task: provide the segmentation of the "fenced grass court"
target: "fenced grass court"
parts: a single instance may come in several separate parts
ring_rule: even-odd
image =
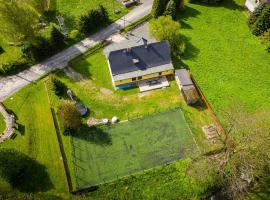
[[[112,181],[137,172],[166,164],[198,152],[193,136],[187,124],[180,108],[179,108],[155,114],[109,126],[102,126],[90,128],[84,137],[74,137],[71,141],[73,148],[73,162],[75,171],[76,189],[82,189]],[[79,134],[84,134],[85,129]]]

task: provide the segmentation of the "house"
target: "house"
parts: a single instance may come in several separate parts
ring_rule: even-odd
[[[179,69],[175,71],[175,77],[176,81],[178,84],[180,90],[185,100],[188,105],[196,103],[199,99],[200,98],[198,93],[193,83],[187,70],[185,69]]]
[[[173,75],[174,69],[171,58],[169,42],[165,41],[157,42],[148,44],[147,40],[143,39],[144,44],[142,45],[132,47],[113,51],[109,52],[108,58],[109,68],[113,84],[116,89],[124,89],[139,85],[139,83],[145,80],[153,80],[149,82],[149,86],[159,82],[157,79],[160,77],[165,77],[169,75]]]
[[[246,0],[245,3],[245,7],[251,12],[253,12],[255,9],[256,8],[262,3],[264,2],[270,5],[270,0]]]

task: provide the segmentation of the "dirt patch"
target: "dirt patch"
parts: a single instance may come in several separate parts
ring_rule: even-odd
[[[101,88],[100,91],[102,93],[106,95],[112,95],[113,93],[113,91],[109,89],[105,88]]]
[[[142,98],[149,95],[151,93],[149,92],[141,92],[143,93],[138,93],[138,97],[141,98]]]

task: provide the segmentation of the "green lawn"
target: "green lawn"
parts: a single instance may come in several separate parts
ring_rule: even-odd
[[[56,10],[62,14],[64,16],[67,26],[74,29],[76,22],[81,15],[85,13],[89,10],[95,8],[100,4],[104,6],[107,10],[109,14],[110,20],[114,21],[122,16],[128,12],[128,10],[118,1],[114,1],[115,11],[120,11],[116,14],[113,13],[113,5],[112,0],[78,0],[56,0],[56,3],[52,3],[53,5],[52,6],[56,7]]]
[[[234,1],[228,0],[220,5],[212,6],[193,4],[188,4],[185,11],[178,17],[182,25],[182,33],[187,45],[187,51],[183,57],[183,62],[188,66],[209,102],[220,117],[222,116],[222,109],[229,107],[235,107],[242,105],[248,111],[256,111],[256,109],[270,110],[270,67],[270,54],[265,51],[263,45],[251,34],[247,25],[247,17],[241,6],[245,3],[241,0]]]
[[[43,81],[43,79],[36,84],[32,84],[23,89],[4,102],[4,105],[15,113],[18,119],[17,122],[19,131],[16,131],[17,136],[14,140],[10,139],[1,144],[1,148],[10,148],[18,151],[32,158],[37,164],[39,166],[45,169],[47,179],[46,180],[38,173],[33,168],[33,171],[27,180],[20,180],[25,188],[29,188],[27,192],[43,192],[44,198],[48,195],[52,198],[54,196],[66,198],[69,196],[65,173],[58,143],[48,100]],[[9,183],[1,179],[0,186],[2,190],[16,192],[16,190],[23,192],[18,188],[10,188]]]
[[[6,127],[4,119],[2,115],[0,113],[0,134],[3,133]]]
[[[142,115],[178,106],[180,101],[179,96],[179,91],[178,87],[174,81],[171,82],[171,87],[165,90],[157,90],[149,93],[144,96],[140,96],[138,88],[122,91],[114,91],[113,89],[108,67],[105,57],[102,51],[98,51],[98,52],[77,63],[73,64],[74,69],[84,75],[85,79],[78,81],[74,81],[69,78],[63,73],[58,73],[58,75],[63,82],[78,96],[80,100],[88,106],[93,117],[102,118],[111,118],[116,115],[121,119],[125,119],[137,117],[137,115]],[[111,93],[102,93],[103,88],[109,89]]]
[[[194,154],[199,152],[194,142],[192,134],[180,109],[174,109],[165,112],[153,114],[145,117],[114,125],[110,127],[102,126],[90,128],[84,127],[73,137],[72,142],[74,154],[73,161],[75,166],[76,188],[78,189],[101,184],[110,181],[157,166],[166,164]]]

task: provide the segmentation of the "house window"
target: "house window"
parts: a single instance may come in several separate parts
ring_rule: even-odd
[[[162,74],[162,72],[159,72],[159,76],[163,75]]]
[[[142,76],[140,76],[139,75],[138,80],[141,80],[142,78]]]
[[[131,81],[136,81],[136,77],[131,79],[133,80]]]

